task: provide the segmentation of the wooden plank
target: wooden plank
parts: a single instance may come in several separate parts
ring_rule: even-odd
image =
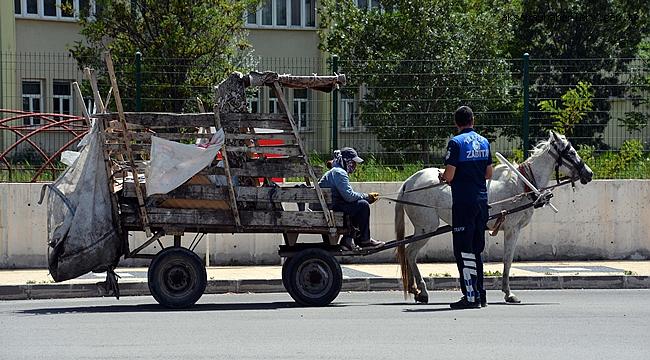
[[[125,120],[124,113],[118,88],[114,69],[111,55],[109,51],[105,51],[104,54],[106,64],[114,94],[116,106],[120,122],[124,128],[128,128]],[[135,186],[140,212],[139,212],[143,226],[147,236],[151,236],[151,231],[149,227],[146,210],[144,203],[144,199],[142,191],[140,187],[139,177],[136,172],[134,175]],[[125,131],[122,133],[126,151],[132,169],[136,168],[133,154],[130,145],[130,135],[129,131]]]
[[[302,154],[306,154],[303,144],[298,134],[298,129],[292,115],[289,110],[289,108],[279,83],[275,81],[272,88],[273,88],[277,96],[280,107],[287,116],[290,125],[296,138],[297,143],[300,149]],[[319,201],[324,212],[323,213],[325,220],[329,223],[331,227],[334,227],[334,223],[320,188],[318,184],[318,180],[306,156],[305,155],[304,160],[310,176],[309,177],[313,183],[319,197]]]
[[[281,140],[287,142],[291,141],[295,141],[295,137],[293,134],[281,133],[257,133],[253,134],[249,133],[227,133],[224,137],[228,140],[249,140],[247,139],[255,140]]]
[[[318,197],[314,188],[294,187],[235,187],[236,201],[266,202],[318,202]],[[148,199],[157,200],[162,200],[171,198],[186,199],[219,200],[228,200],[228,192],[226,187],[217,187],[213,185],[184,185],[166,194],[160,194],[149,196]],[[122,198],[136,198],[134,183],[128,182],[124,184]],[[324,197],[328,203],[331,203],[331,189],[322,189]]]
[[[150,153],[151,144],[142,143],[136,144],[133,143],[129,144],[129,150],[124,143],[115,144],[111,143],[112,144],[104,144],[104,148],[108,150],[112,153],[119,154],[127,154],[130,152],[138,153],[143,152]]]
[[[246,146],[229,146],[228,151],[236,152],[240,152],[266,154],[270,154],[295,157],[304,155],[298,145],[289,144],[291,145],[262,146],[254,146],[250,147]]]
[[[237,130],[243,128],[260,128],[278,130],[292,130],[291,125],[285,120],[259,120],[261,121],[253,120],[243,120],[239,121],[234,121],[227,123],[223,124],[224,129],[231,130]]]
[[[157,128],[192,127],[209,127],[214,126],[214,113],[186,113],[182,114],[157,112],[124,112],[124,118],[127,123],[141,126],[152,129]],[[244,113],[224,113],[219,115],[222,125],[230,127],[255,127],[262,128],[276,126],[283,126],[287,129],[291,129],[288,123],[286,115],[282,114],[278,114],[258,113],[254,114]],[[120,119],[117,113],[106,113],[104,114],[95,114],[96,118],[100,119],[115,120]]]
[[[214,134],[184,133],[162,133],[140,132],[132,132],[131,135],[132,140],[137,141],[143,141],[150,142],[152,136],[154,136],[168,140],[173,141],[193,141],[198,138],[205,139],[210,139]],[[106,134],[106,139],[109,140],[117,141],[121,140],[121,133],[111,132]]]
[[[236,176],[267,177],[289,178],[290,177],[303,177],[309,174],[306,165],[303,163],[297,163],[294,161],[298,158],[287,158],[285,162],[275,161],[271,162],[257,161],[250,161],[245,163],[239,168],[235,168],[231,167],[231,175]],[[219,167],[214,167],[202,171],[201,174],[212,175],[225,175],[224,169]],[[285,160],[285,159],[266,159],[269,160]]]
[[[226,178],[231,210],[235,224],[238,230],[241,226],[240,216],[234,191],[234,184],[230,170],[230,163],[228,157],[227,143],[226,145],[225,141],[221,149],[222,159],[223,159],[222,163],[224,167]],[[223,128],[221,122],[220,114],[218,111],[218,106],[216,103],[214,106],[214,116],[213,116],[216,128]],[[215,90],[215,97],[218,97],[218,86]]]
[[[303,232],[327,232],[329,225],[325,220],[323,212],[315,211],[310,212],[302,211],[247,211],[240,211],[240,216],[242,223],[241,228],[238,232],[242,233],[261,229],[265,229],[269,232],[278,233],[284,232],[288,229],[299,229]],[[231,212],[226,210],[190,209],[175,209],[147,207],[150,223],[154,227],[199,227],[222,226],[236,226]],[[123,215],[123,221],[129,225],[137,224],[137,218],[133,212],[125,211]],[[340,228],[344,227],[344,213],[336,212],[333,217],[336,227]]]
[[[142,126],[148,128],[163,128],[186,127],[207,127],[214,126],[214,113],[187,113],[181,114],[173,113],[151,112],[125,112],[124,116],[126,123]],[[97,114],[96,117],[101,119],[104,118],[111,120],[117,119],[116,113],[107,113],[105,114]]]
[[[96,108],[96,113],[105,113],[104,103],[99,92],[96,78],[95,71],[90,69],[89,67],[84,67],[84,73],[89,81],[90,82]]]

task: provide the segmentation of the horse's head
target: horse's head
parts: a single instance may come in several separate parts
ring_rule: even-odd
[[[550,147],[549,152],[556,160],[556,165],[568,172],[573,179],[579,178],[582,184],[586,184],[592,180],[593,176],[592,170],[585,164],[571,144],[564,135],[560,135],[554,131],[550,131],[549,143]]]

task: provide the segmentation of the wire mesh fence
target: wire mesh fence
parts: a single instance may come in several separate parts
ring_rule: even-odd
[[[335,147],[354,146],[381,172],[382,167],[413,168],[442,165],[447,140],[454,133],[453,112],[459,105],[468,105],[475,110],[477,130],[491,140],[494,148],[519,161],[523,160],[524,149],[547,137],[549,129],[562,128],[601,178],[633,177],[650,178],[650,128],[650,62],[646,59],[468,59],[447,63],[436,60],[405,60],[367,61],[358,59],[306,58],[272,58],[246,57],[226,66],[216,66],[207,59],[164,59],[133,55],[114,59],[120,91],[126,111],[197,112],[197,96],[207,105],[213,102],[213,87],[231,71],[270,71],[300,75],[345,73],[349,84],[334,93],[288,89],[284,90],[307,150],[321,159],[328,158]],[[92,110],[93,104],[90,89],[77,62],[67,54],[25,53],[0,53],[0,108],[36,112],[81,115],[82,104]],[[0,145],[3,161],[28,167],[41,161],[29,144],[11,147],[20,137],[7,126],[14,125],[33,130],[42,126],[38,116],[3,122],[0,126]],[[276,94],[268,88],[250,89],[247,95],[251,112],[279,112]],[[34,142],[51,156],[64,146],[74,147],[64,135],[44,132]],[[581,82],[590,84],[590,106],[577,110],[570,107],[577,99],[565,96]],[[105,97],[109,87],[102,59],[84,59],[84,63],[96,68],[101,91]],[[543,111],[540,103],[553,100],[558,113]],[[84,100],[77,99],[70,84],[80,82]],[[10,114],[0,113],[0,119],[10,119]]]

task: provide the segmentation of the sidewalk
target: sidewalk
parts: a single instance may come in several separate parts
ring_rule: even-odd
[[[512,290],[523,289],[574,289],[578,288],[605,289],[650,288],[650,261],[583,261],[579,262],[523,262],[513,263],[511,271],[511,286]],[[102,292],[95,284],[105,279],[105,274],[87,274],[75,279],[55,284],[45,269],[31,269],[29,270],[0,270],[0,300],[58,298],[104,296]],[[224,266],[226,267],[207,267],[208,284],[205,293],[250,292],[284,292],[281,277],[281,266]],[[399,268],[398,264],[342,264],[343,276],[343,291],[401,290]],[[456,288],[458,283],[456,265],[452,263],[419,263],[420,272],[427,278],[427,285],[430,290],[443,290]],[[147,283],[147,268],[119,268],[115,271],[119,276],[120,291],[122,296],[149,294]],[[502,263],[489,263],[483,268],[486,274],[485,285],[487,289],[501,289]]]

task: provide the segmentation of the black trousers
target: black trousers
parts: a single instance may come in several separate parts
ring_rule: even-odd
[[[370,238],[370,229],[369,225],[370,215],[370,208],[369,203],[365,200],[358,200],[354,202],[338,202],[333,206],[333,210],[342,212],[349,216],[353,226],[357,227],[359,230],[359,236],[357,240],[361,242],[367,242]]]
[[[461,289],[469,302],[479,301],[481,298],[485,299],[485,290],[483,284],[483,262],[481,253],[485,250],[485,233],[488,214],[487,200],[480,200],[475,202],[461,203],[454,202],[452,205],[453,250],[459,272]]]

